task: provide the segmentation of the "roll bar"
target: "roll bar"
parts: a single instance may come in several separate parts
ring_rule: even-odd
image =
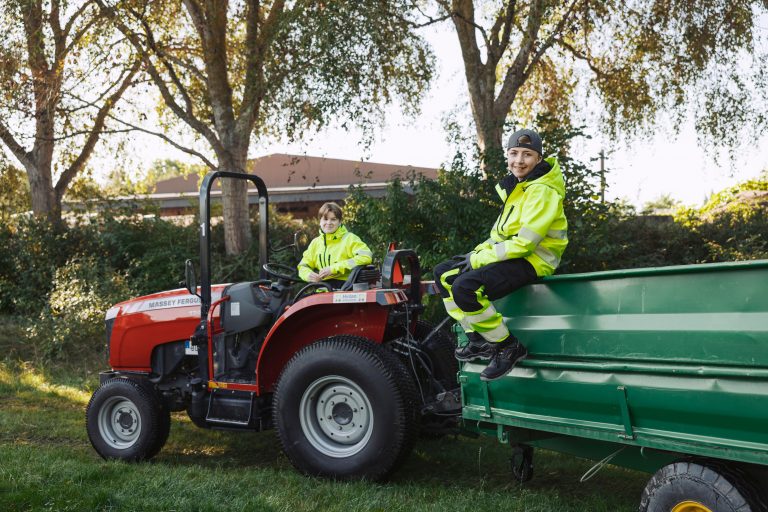
[[[227,171],[210,171],[204,178],[200,190],[199,202],[200,218],[200,262],[201,320],[206,318],[211,305],[211,273],[210,264],[211,260],[210,221],[210,194],[214,181],[219,178],[230,178],[248,180],[254,183],[259,195],[259,255],[260,267],[267,263],[268,249],[268,193],[264,181],[256,175]],[[265,279],[266,275],[262,267],[260,277]]]

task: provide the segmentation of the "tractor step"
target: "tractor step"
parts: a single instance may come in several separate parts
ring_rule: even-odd
[[[252,419],[254,398],[255,393],[232,390],[213,389],[210,394],[208,410],[206,417],[206,421],[213,423],[245,426],[249,424]]]

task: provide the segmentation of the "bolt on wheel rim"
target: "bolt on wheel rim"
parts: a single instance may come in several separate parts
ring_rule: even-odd
[[[301,427],[307,439],[314,448],[328,456],[338,458],[348,457],[357,453],[366,446],[372,434],[374,417],[368,397],[357,384],[343,376],[327,376],[316,380],[308,386],[302,396],[300,404],[300,419]]]
[[[712,512],[709,508],[697,502],[689,500],[687,500],[677,504],[672,508],[671,512]]]
[[[141,432],[141,418],[137,406],[131,401],[124,397],[110,397],[100,409],[98,416],[98,426],[101,437],[110,447],[117,449],[126,449],[135,444]]]

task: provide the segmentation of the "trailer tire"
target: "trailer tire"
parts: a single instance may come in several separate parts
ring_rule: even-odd
[[[664,466],[654,474],[641,495],[640,512],[698,512],[702,511],[721,512],[763,512],[764,508],[761,504],[757,489],[753,487],[747,475],[737,469],[712,461],[681,461]]]
[[[133,462],[151,459],[159,452],[167,439],[170,427],[170,413],[154,390],[147,383],[127,378],[113,378],[101,385],[92,396],[86,410],[86,427],[91,444],[103,459],[116,459]]]
[[[412,382],[399,360],[382,347],[364,338],[353,336],[335,336],[314,343],[299,351],[288,363],[279,377],[273,397],[273,418],[283,450],[293,465],[304,474],[339,479],[381,480],[394,470],[410,451],[418,428],[418,404]]]

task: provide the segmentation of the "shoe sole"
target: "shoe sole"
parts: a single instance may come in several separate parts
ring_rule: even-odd
[[[480,376],[481,381],[485,381],[487,382],[497,380],[502,377],[506,375],[514,369],[517,364],[528,356],[528,353],[525,354],[514,360],[510,369],[506,372],[501,374],[496,377],[492,378],[488,378],[482,375],[482,372]]]
[[[491,351],[487,353],[483,353],[470,356],[461,356],[454,354],[457,360],[463,362],[471,362],[480,359],[485,359],[487,360],[491,358],[492,354]]]

